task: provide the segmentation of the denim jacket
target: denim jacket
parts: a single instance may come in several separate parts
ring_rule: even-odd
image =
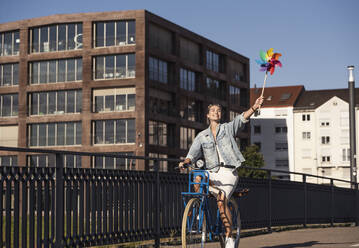
[[[234,120],[230,122],[221,124],[217,126],[216,135],[216,142],[215,143],[214,137],[209,127],[198,134],[194,140],[186,157],[190,159],[193,163],[202,157],[204,157],[207,170],[215,171],[219,171],[219,161],[218,156],[216,150],[216,143],[217,142],[219,151],[223,158],[225,165],[232,165],[236,167],[234,170],[240,166],[245,160],[243,156],[239,150],[235,138],[239,130],[243,128],[244,124],[249,121],[244,118],[243,114],[236,116]]]

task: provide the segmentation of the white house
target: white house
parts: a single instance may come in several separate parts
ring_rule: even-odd
[[[250,122],[251,130],[251,144],[257,145],[263,155],[265,163],[265,168],[270,169],[286,171],[294,171],[294,135],[293,108],[299,96],[304,90],[304,86],[287,86],[285,87],[270,87],[266,88],[264,94],[265,100],[261,109],[258,115],[252,115]],[[261,89],[256,88],[252,88],[250,93],[251,105],[261,95]],[[288,173],[272,173],[280,179],[289,179],[290,177]]]
[[[306,91],[301,94],[294,108],[294,162],[293,171],[327,177],[346,180],[350,181],[350,156],[349,125],[349,93],[348,89],[337,89],[333,90],[326,90]],[[317,183],[325,183],[329,185],[330,181],[311,177],[307,177],[307,181]],[[356,107],[356,133],[358,138],[358,109]],[[359,88],[356,91],[356,103],[359,103]],[[350,185],[346,183],[335,182],[338,185],[347,187]],[[302,180],[302,178],[296,176],[295,180]]]

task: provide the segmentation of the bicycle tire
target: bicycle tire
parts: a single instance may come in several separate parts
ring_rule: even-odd
[[[204,247],[204,243],[207,241],[208,237],[206,230],[206,218],[203,214],[203,220],[202,225],[203,226],[199,227],[198,217],[198,211],[201,203],[200,199],[196,198],[191,198],[188,202],[184,211],[182,222],[182,229],[181,234],[182,248],[198,247],[198,244],[201,244],[201,247]]]
[[[234,238],[235,244],[234,248],[238,248],[240,241],[241,223],[240,214],[239,210],[238,205],[234,199],[232,198],[229,203],[228,206],[229,207],[231,212],[233,225],[232,228],[232,238]],[[225,248],[225,233],[221,234],[219,238],[220,242],[221,248]],[[225,230],[224,226],[223,229],[224,230]]]

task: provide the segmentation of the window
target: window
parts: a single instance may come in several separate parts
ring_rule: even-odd
[[[345,162],[350,161],[350,148],[346,148],[342,149],[342,161]]]
[[[154,145],[163,146],[167,146],[168,138],[168,128],[166,123],[153,121],[149,121],[149,144]]]
[[[302,121],[310,121],[310,114],[303,114],[302,117]]]
[[[209,70],[216,72],[222,72],[224,71],[222,67],[223,67],[222,59],[220,55],[212,51],[208,50],[206,52],[206,68]]]
[[[16,166],[18,165],[17,160],[17,156],[16,156],[10,155],[12,156],[0,156],[0,166]]]
[[[19,81],[19,65],[18,63],[14,63],[12,64],[0,64],[0,87],[3,86],[13,86],[18,85]]]
[[[196,134],[196,133],[195,129],[184,127],[180,127],[180,148],[185,150],[189,149],[193,142],[195,138]]]
[[[208,94],[212,97],[217,98],[222,100],[226,100],[226,85],[223,81],[219,81],[208,77],[206,77],[206,86]]]
[[[164,172],[168,171],[168,162],[166,161],[159,161],[159,171],[163,171]],[[161,158],[165,159],[169,157],[168,156],[167,154],[149,153],[149,157],[156,158]],[[154,171],[155,169],[154,164],[154,160],[149,160],[149,171]]]
[[[99,89],[93,90],[93,112],[103,112],[124,111],[134,111],[136,103],[136,89],[133,87],[129,88],[121,88]]]
[[[20,35],[18,30],[14,31],[4,32],[0,33],[0,56],[10,56],[19,55]]]
[[[247,81],[246,72],[246,64],[245,64],[241,62],[235,61],[231,59],[228,59],[228,69],[230,77],[231,80],[235,82],[245,82]]]
[[[82,127],[80,122],[61,122],[57,123],[50,123],[32,124],[28,125],[29,140],[28,145],[34,147],[41,146],[62,146],[81,145]]]
[[[80,113],[82,109],[82,90],[72,90],[68,91],[55,91],[47,92],[29,93],[29,108],[28,113],[31,115],[44,115],[72,113]]]
[[[181,68],[180,71],[180,87],[183,89],[190,91],[199,91],[196,81],[196,73],[192,71]]]
[[[242,89],[233,86],[229,86],[230,102],[230,103],[234,105],[240,105],[241,101],[240,100],[240,90]]]
[[[275,165],[278,167],[287,167],[289,166],[289,162],[288,159],[276,159],[275,161]]]
[[[292,94],[290,93],[283,93],[280,98],[280,101],[284,101],[289,99],[290,98]]]
[[[278,151],[287,151],[288,149],[288,144],[285,142],[286,143],[282,142],[277,142],[279,143],[275,143],[275,150]]]
[[[261,142],[254,142],[254,146],[255,144],[258,148],[258,151],[262,150],[261,149]]]
[[[287,127],[285,126],[281,127],[275,127],[275,133],[279,134],[282,133],[287,133]]]
[[[329,163],[330,161],[330,156],[322,156],[322,163]]]
[[[135,119],[121,119],[117,120],[103,120],[93,121],[93,134],[94,132],[93,140],[93,144],[114,144],[131,143],[135,143],[135,132],[136,128],[135,123]]]
[[[176,111],[176,105],[175,107],[176,98],[175,94],[150,88],[150,93],[149,91],[150,98],[150,102],[149,107],[150,105],[150,112],[154,114],[158,114],[172,116],[177,117],[178,115],[178,111]]]
[[[321,139],[321,143],[324,144],[329,144],[330,142],[330,137],[328,136],[322,136]]]
[[[117,54],[119,55],[114,55],[98,56],[94,57],[94,62],[95,68],[93,72],[93,79],[113,79],[134,78],[136,70],[135,67],[135,54]]]
[[[50,52],[68,50],[76,50],[82,48],[82,23],[70,23],[68,24],[60,24],[48,26],[37,27],[30,29],[30,37],[29,42],[30,52],[33,53]]]
[[[82,58],[71,58],[73,59],[52,60],[48,61],[32,62],[29,63],[29,80],[30,84],[37,84],[56,83],[61,82],[82,81]]]
[[[184,96],[180,98],[180,113],[179,113],[182,119],[199,122],[203,121],[203,117],[204,115],[202,105],[202,101],[197,101],[193,98]]]
[[[123,46],[131,44],[135,44],[136,38],[135,21],[110,21],[106,22],[98,22],[94,23],[94,31],[95,47]]]
[[[134,170],[135,168],[135,159],[129,158],[115,157],[97,156],[93,156],[92,159],[92,168],[110,169],[127,170]],[[120,153],[116,153],[116,155],[127,156],[133,156],[132,152],[127,153],[121,152]]]
[[[18,114],[18,94],[7,94],[5,95],[0,95],[0,117],[8,117],[17,116]]]
[[[254,134],[260,134],[261,132],[261,126],[259,125],[254,125]]]
[[[310,140],[311,138],[311,132],[302,132],[302,136],[303,140]]]
[[[330,122],[328,121],[321,121],[320,124],[321,122],[320,126],[322,127],[326,127],[330,126]]]
[[[27,166],[34,167],[55,167],[56,165],[56,156],[54,155],[31,155],[27,156]],[[63,159],[64,167],[71,168],[81,168],[81,156],[79,155],[63,155]]]
[[[156,58],[150,57],[149,60],[149,79],[155,81],[156,81],[167,84],[169,81],[168,75],[169,77],[168,63],[162,60]]]

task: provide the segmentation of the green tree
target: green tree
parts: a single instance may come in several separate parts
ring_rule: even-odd
[[[255,145],[251,145],[246,147],[245,152],[244,150],[243,155],[246,161],[241,164],[244,166],[258,168],[262,168],[264,165],[264,161],[263,156],[259,151],[259,147]],[[240,177],[261,178],[265,178],[268,176],[267,175],[266,171],[258,170],[253,170],[245,168],[239,168],[238,170],[238,174]]]

